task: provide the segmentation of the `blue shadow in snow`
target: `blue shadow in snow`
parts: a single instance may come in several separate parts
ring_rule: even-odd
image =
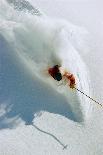
[[[34,119],[34,114],[40,111],[47,111],[53,113],[62,115],[72,120],[77,121],[79,120],[77,120],[72,112],[71,108],[64,97],[59,95],[56,91],[52,91],[50,87],[46,85],[42,82],[36,78],[34,79],[26,72],[24,68],[13,55],[14,52],[2,36],[0,36],[0,104],[7,100],[9,100],[8,104],[7,102],[7,107],[8,107],[12,106],[11,110],[6,112],[5,115],[1,116],[0,119],[0,129],[7,128],[11,128],[15,123],[16,122],[8,123],[3,120],[6,118],[13,118],[17,116],[18,116],[28,124],[32,124],[32,120]]]

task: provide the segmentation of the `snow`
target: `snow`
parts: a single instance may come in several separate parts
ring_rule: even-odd
[[[47,65],[43,56],[41,50],[42,52],[42,40],[47,40],[45,43],[47,47],[44,48],[46,52],[45,57],[52,58],[48,51],[52,44],[58,53],[53,55],[54,56],[56,62],[62,62],[63,67],[71,68],[69,69],[74,72],[78,79],[77,73],[82,81],[77,85],[102,103],[103,98],[102,89],[103,83],[101,80],[103,76],[101,71],[102,67],[102,53],[103,47],[102,43],[103,37],[102,28],[103,24],[102,19],[102,1],[68,1],[56,0],[55,2],[45,0],[33,1],[30,2],[42,10],[42,11],[49,16],[39,20],[30,16],[15,13],[12,8],[7,5],[4,0],[1,1],[0,18],[0,73],[0,154],[11,155],[22,154],[29,155],[69,155],[103,155],[103,146],[102,148],[103,140],[103,111],[101,107],[83,97],[78,93],[75,94],[65,87],[60,87],[45,74],[41,72],[43,67],[46,69]],[[62,52],[63,49],[73,49],[70,54],[72,59],[67,59],[70,63],[65,63],[65,52]],[[56,35],[56,40],[51,44],[52,37],[55,31],[61,28],[60,25],[64,25],[65,29]],[[37,41],[32,34],[34,31],[37,38],[42,33],[40,43],[35,46],[33,44],[33,40]],[[93,94],[91,92],[90,84],[88,75],[90,75],[93,90]],[[39,47],[38,53],[34,54],[31,51]],[[63,20],[56,18],[62,18],[72,22],[74,24],[70,24]],[[67,45],[67,36],[69,36],[69,40],[72,44]],[[51,62],[49,60],[49,65],[53,64],[54,58],[53,58]],[[81,73],[77,71],[76,66],[78,66]],[[28,24],[27,19],[33,19]],[[36,19],[37,25],[33,25]],[[40,62],[42,57],[44,62],[40,63]],[[7,9],[8,13],[5,13],[5,9]],[[85,29],[85,28],[89,31],[89,35]],[[38,65],[40,70],[36,70]],[[38,74],[34,75],[34,70]],[[71,31],[73,32],[71,40]],[[87,68],[85,67],[84,62],[86,63]],[[70,64],[75,61],[74,65]],[[66,149],[62,148],[67,145]],[[50,27],[46,27],[48,23]],[[83,58],[79,57],[79,53]]]
[[[64,117],[54,114],[47,113],[42,111],[41,114],[34,119],[34,125],[36,125],[37,126],[30,125],[27,126],[23,125],[19,126],[14,129],[10,129],[2,130],[2,132],[0,132],[0,135],[2,143],[0,145],[0,154],[3,154],[4,151],[6,155],[11,154],[27,154],[27,155],[31,154],[35,154],[39,155],[44,154],[42,155],[48,154],[52,155],[57,154],[63,155],[72,154],[76,155],[83,154],[88,154],[92,155],[97,154],[102,154],[102,144],[101,146],[102,141],[101,137],[102,135],[101,133],[103,129],[103,127],[97,126],[99,127],[99,131],[97,131],[97,127],[94,122],[86,124],[83,126],[79,124],[74,123]],[[64,145],[68,145],[67,149],[63,150],[63,148],[61,144],[54,138],[50,135],[50,134],[54,135]],[[40,131],[35,127],[39,127],[38,128],[43,131],[47,132],[47,134]],[[96,132],[96,136],[94,136],[95,134]],[[72,134],[71,132],[72,129]]]

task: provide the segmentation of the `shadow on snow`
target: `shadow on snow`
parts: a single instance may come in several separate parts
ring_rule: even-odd
[[[5,117],[7,119],[11,119],[17,117],[18,117],[25,121],[25,123],[29,125],[33,123],[32,122],[34,118],[34,114],[40,111],[47,111],[53,113],[62,115],[74,121],[78,121],[72,112],[71,108],[64,97],[56,92],[51,90],[53,88],[49,88],[49,85],[47,85],[35,78],[34,79],[27,73],[22,65],[20,65],[20,62],[14,57],[13,56],[14,51],[13,51],[5,40],[1,35],[0,37],[0,87],[0,104],[7,100],[9,100],[10,101],[6,103],[7,107],[11,107],[11,109],[6,111],[5,115],[0,116],[0,129],[7,128],[12,128],[15,124],[15,120],[10,122],[11,121],[5,121]]]

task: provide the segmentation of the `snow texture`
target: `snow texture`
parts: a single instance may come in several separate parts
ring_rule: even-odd
[[[0,154],[11,155],[22,154],[29,155],[69,155],[103,155],[103,150],[102,146],[103,142],[103,112],[102,108],[98,106],[83,95],[75,90],[71,90],[68,86],[63,84],[63,82],[58,83],[49,76],[47,71],[49,67],[58,64],[62,66],[62,68],[74,74],[76,78],[76,87],[88,94],[88,95],[97,97],[100,102],[103,99],[102,94],[99,89],[103,89],[102,87],[103,83],[98,83],[103,76],[99,69],[102,64],[102,59],[100,58],[103,47],[101,43],[103,39],[103,33],[96,30],[98,26],[101,30],[103,24],[101,20],[97,19],[98,16],[102,20],[102,14],[101,16],[102,9],[100,5],[101,2],[96,3],[85,1],[72,2],[62,1],[63,0],[53,2],[49,0],[49,2],[40,0],[39,2],[35,1],[1,0],[0,5]],[[96,19],[100,23],[95,26]],[[42,8],[41,12],[35,6]],[[99,8],[101,13],[97,13]],[[91,11],[95,11],[90,16]],[[88,15],[88,19],[83,18]],[[53,8],[57,5],[57,9]],[[79,15],[76,14],[80,11]],[[97,17],[94,19],[95,14]],[[93,3],[93,8],[91,7]],[[90,78],[92,79],[90,83]],[[93,23],[91,20],[92,17]]]

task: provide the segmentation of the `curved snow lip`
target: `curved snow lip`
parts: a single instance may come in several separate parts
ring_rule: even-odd
[[[64,96],[61,95],[49,85],[49,86],[35,76],[34,72],[31,72],[30,68],[29,68],[26,63],[20,61],[21,59],[16,56],[13,50],[6,40],[1,36],[0,37],[0,47],[2,47],[2,49],[0,53],[1,62],[0,62],[2,70],[1,69],[1,73],[0,82],[1,82],[0,87],[1,85],[0,94],[0,107],[1,111],[0,120],[0,129],[9,128],[13,128],[17,126],[24,121],[27,125],[31,125],[34,118],[34,114],[35,114],[41,111],[46,111],[52,113],[61,115],[66,117],[71,120],[76,121],[77,121],[77,119],[73,113],[71,108]],[[25,69],[24,65],[25,63],[26,67]],[[27,67],[28,67],[28,71],[27,72]]]
[[[90,100],[75,90],[72,91],[68,86],[63,86],[59,87],[56,81],[50,77],[45,72],[48,68],[58,64],[68,71],[69,71],[75,75],[77,85],[75,86],[89,95],[91,94],[90,83],[90,82],[87,69],[78,52],[74,47],[73,45],[73,41],[71,37],[71,30],[73,33],[73,30],[77,36],[78,32],[78,27],[74,26],[66,22],[62,21],[55,21],[51,20],[51,21],[46,20],[43,29],[40,28],[37,33],[37,40],[39,40],[39,33],[43,33],[42,38],[40,38],[40,49],[41,49],[37,55],[35,60],[35,54],[33,53],[31,54],[32,56],[32,60],[30,54],[27,53],[26,52],[19,55],[24,59],[29,61],[24,61],[31,66],[34,65],[34,67],[29,67],[35,70],[35,74],[38,78],[47,83],[48,83],[48,88],[50,84],[56,92],[57,91],[61,96],[66,98],[67,102],[69,105],[71,110],[70,110],[73,114],[73,120],[78,122],[82,122],[86,120],[89,116],[90,112]],[[51,27],[49,30],[45,31],[47,27],[48,21]],[[42,25],[44,21],[40,21],[41,25]],[[43,55],[44,51],[45,53],[45,58]],[[68,32],[67,27],[70,28]],[[52,30],[54,34],[52,36]],[[74,37],[72,33],[73,39],[74,39],[75,35]],[[77,34],[76,33],[75,31],[77,31]],[[56,25],[59,24],[59,26]],[[56,28],[53,27],[56,26]]]
[[[77,87],[89,95],[90,94],[89,81],[88,77],[87,70],[79,54],[75,48],[75,45],[79,47],[78,40],[82,40],[82,34],[80,33],[81,29],[84,37],[85,30],[79,28],[76,26],[63,20],[54,20],[44,16],[40,17],[34,16],[26,13],[26,14],[22,12],[22,16],[18,17],[18,12],[14,11],[14,16],[12,20],[12,16],[8,19],[5,14],[5,20],[1,21],[1,26],[3,30],[1,33],[3,37],[0,38],[3,40],[3,50],[8,52],[11,57],[10,62],[11,64],[12,58],[15,65],[20,66],[10,71],[6,72],[6,70],[4,67],[4,73],[8,78],[10,74],[16,75],[17,80],[18,78],[18,71],[21,75],[21,66],[24,68],[28,68],[29,72],[29,76],[34,80],[28,81],[27,69],[25,72],[25,78],[22,73],[21,79],[22,83],[27,80],[26,85],[27,86],[19,87],[18,80],[15,88],[11,89],[15,91],[13,101],[11,101],[11,104],[14,103],[12,107],[10,112],[7,112],[6,117],[14,117],[17,115],[27,122],[27,124],[31,124],[34,114],[39,111],[44,110],[54,113],[60,114],[74,121],[78,122],[82,122],[87,119],[88,114],[90,109],[90,104],[87,98],[75,91],[71,91],[67,86],[63,86],[59,87],[56,81],[51,78],[47,73],[48,67],[59,64],[65,69],[69,71],[75,75],[77,82]],[[18,98],[15,94],[17,90]],[[6,83],[5,77],[3,82]],[[21,102],[24,105],[21,107]],[[15,84],[15,77],[13,81]],[[5,88],[2,89],[6,92]],[[16,59],[16,65],[14,62]],[[7,88],[9,89],[8,83]],[[5,59],[3,63],[5,64]],[[25,110],[22,109],[25,107]],[[3,54],[7,54],[6,52]],[[22,79],[22,75],[24,78]],[[21,91],[23,92],[21,95]],[[27,90],[27,92],[24,91]],[[33,92],[30,91],[33,90]]]

